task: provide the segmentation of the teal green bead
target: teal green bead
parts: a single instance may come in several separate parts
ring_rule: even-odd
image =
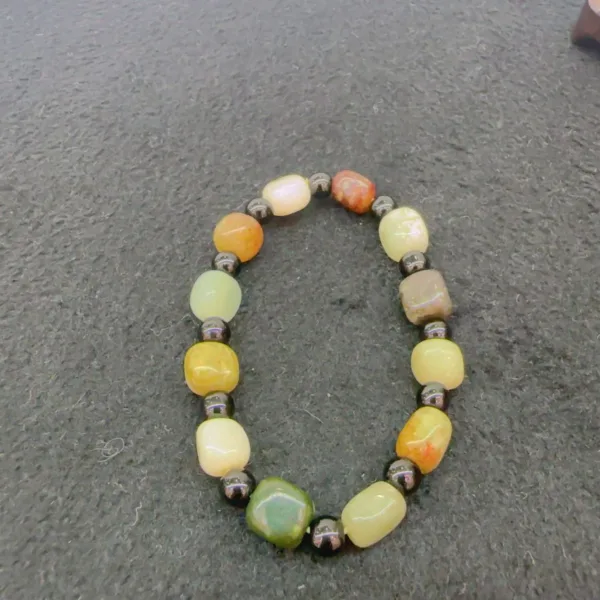
[[[278,547],[292,549],[297,547],[301,542],[314,515],[314,504],[309,495],[297,486],[278,477],[268,477],[260,482],[253,493],[246,509],[246,521],[249,529],[259,536]]]

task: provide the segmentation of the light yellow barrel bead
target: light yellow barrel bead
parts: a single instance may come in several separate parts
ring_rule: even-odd
[[[365,548],[375,544],[394,530],[404,518],[406,513],[406,502],[403,495],[389,483],[380,481],[373,484],[356,495],[347,503],[342,512],[341,519],[345,533],[356,547]]]
[[[456,343],[446,339],[428,339],[417,344],[413,350],[411,357],[411,367],[414,376],[421,385],[433,382],[443,385],[446,390],[451,390],[460,386],[464,379],[465,369],[462,351]]]
[[[239,381],[239,363],[236,353],[227,345],[219,342],[205,341],[194,344],[187,350],[184,360],[184,374],[186,382],[192,392],[200,396],[205,396],[212,392],[224,392],[228,393],[235,389]]]
[[[264,188],[262,192],[262,198],[270,203],[274,216],[286,216],[297,212],[305,208],[309,203],[312,196],[308,179],[299,175],[293,174],[278,178],[268,183]]]
[[[226,273],[214,269],[201,274],[193,285],[190,297],[190,306],[193,313],[198,319],[202,321],[210,317],[218,317],[229,322],[236,314],[241,303],[242,295],[241,289],[237,281]]]
[[[391,211],[382,218],[379,225],[379,237],[384,250],[391,259],[397,262],[407,253],[411,251],[425,252],[429,244],[429,236],[427,227],[421,215],[414,209],[407,207],[400,207]]]
[[[217,477],[222,477],[232,470],[242,470],[250,460],[250,442],[244,429],[237,421],[227,418],[220,419],[209,419],[200,424],[196,431],[196,448],[201,469],[210,476]]]

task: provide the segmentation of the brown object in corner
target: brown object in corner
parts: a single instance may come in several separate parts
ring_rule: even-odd
[[[586,0],[579,17],[572,30],[571,35],[572,43],[579,46],[588,47],[592,47],[600,50],[600,16],[593,11],[590,6],[588,0]]]

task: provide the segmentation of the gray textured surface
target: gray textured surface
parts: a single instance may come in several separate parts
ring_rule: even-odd
[[[0,129],[2,420],[1,597],[5,600],[155,598],[508,599],[591,599],[600,587],[598,301],[600,267],[599,162],[600,60],[568,47],[568,29],[580,10],[575,0],[410,2],[168,1],[5,0],[0,7]],[[450,410],[456,430],[449,455],[412,504],[404,527],[375,548],[329,561],[313,561],[308,554],[279,554],[248,532],[196,466],[192,435],[199,412],[182,381],[181,360],[195,333],[186,306],[190,285],[211,259],[211,228],[219,217],[281,173],[354,168],[375,179],[381,190],[421,209],[430,224],[433,260],[444,272],[459,310],[453,326],[468,359],[468,378]],[[243,274],[244,308],[235,321],[233,344],[240,355],[245,378],[238,391],[239,418],[251,434],[255,474],[282,474],[311,491],[320,512],[338,511],[351,496],[379,476],[401,425],[414,407],[408,358],[416,333],[397,316],[397,271],[379,249],[375,224],[324,203],[269,228],[263,253]]]

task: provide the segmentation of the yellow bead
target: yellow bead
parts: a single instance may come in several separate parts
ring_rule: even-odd
[[[341,519],[345,533],[356,547],[365,548],[375,544],[394,530],[404,518],[406,513],[406,502],[403,495],[389,483],[380,481],[373,484],[359,493],[347,503],[342,512]]]
[[[396,453],[398,457],[407,458],[417,465],[423,474],[430,473],[439,465],[445,453],[450,441],[452,433],[452,425],[450,420],[444,412],[434,407],[421,407],[413,413],[399,434],[396,445]]]
[[[200,424],[196,431],[196,448],[201,469],[207,474],[214,477],[222,477],[232,470],[242,470],[250,460],[250,443],[246,432],[238,422],[228,418],[220,419],[209,419]]]
[[[414,376],[421,385],[434,382],[443,385],[445,389],[450,390],[457,388],[463,382],[465,369],[463,355],[458,345],[448,339],[429,339],[416,344],[411,357],[411,366]]]
[[[217,342],[206,341],[194,344],[187,350],[184,360],[184,373],[186,382],[191,391],[197,395],[204,396],[210,393],[219,391],[229,393],[236,387],[239,381],[239,363],[236,353],[227,345]]]
[[[392,260],[399,262],[404,255],[411,251],[425,252],[429,244],[429,234],[424,220],[416,210],[408,207],[400,207],[391,211],[382,218],[379,225],[379,234],[381,243],[386,253]]]
[[[309,183],[307,179],[299,175],[289,175],[279,178],[268,183],[264,188],[262,192],[262,198],[268,201],[271,206],[274,215],[279,216],[286,216],[292,214],[301,210],[307,206],[311,199],[311,192]]]
[[[237,281],[231,276],[226,273],[215,270],[209,270],[200,275],[194,284],[190,296],[190,306],[193,313],[198,319],[202,321],[210,317],[218,317],[228,322],[235,316],[241,303],[242,295],[241,289]]]

